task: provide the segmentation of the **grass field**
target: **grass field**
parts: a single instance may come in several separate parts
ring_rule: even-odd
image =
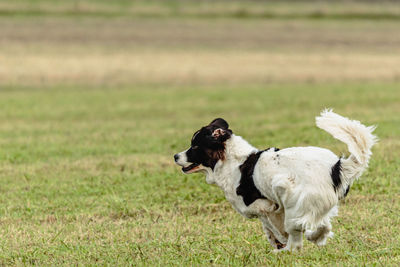
[[[226,7],[217,0],[215,10],[204,4],[201,10],[192,1],[182,7],[182,2],[134,2],[137,8],[121,0],[112,5],[104,1],[51,2],[41,1],[0,2],[0,160],[0,265],[123,265],[164,266],[168,265],[331,266],[399,266],[400,259],[400,25],[398,4],[387,2],[381,7],[366,2],[354,2],[348,10],[339,4],[299,2],[294,6],[283,4],[265,6],[257,0],[244,9],[243,2],[235,1]],[[216,117],[226,118],[235,133],[242,136],[259,148],[314,145],[328,148],[339,154],[348,152],[345,146],[314,126],[314,117],[326,106],[341,114],[379,127],[375,130],[381,141],[374,147],[370,168],[352,188],[333,223],[335,236],[321,249],[305,241],[302,253],[273,254],[258,221],[244,219],[231,208],[218,188],[208,185],[202,175],[185,176],[173,162],[173,154],[187,148],[193,132]],[[324,16],[312,16],[320,7]]]

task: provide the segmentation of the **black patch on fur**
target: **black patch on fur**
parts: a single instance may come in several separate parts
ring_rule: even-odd
[[[258,199],[266,199],[256,187],[254,183],[253,176],[254,168],[260,156],[264,151],[260,151],[249,155],[245,162],[239,167],[241,174],[241,178],[240,183],[236,190],[237,195],[241,195],[246,206],[248,206]]]
[[[331,177],[333,184],[333,186],[336,193],[339,187],[340,187],[341,183],[340,173],[342,169],[341,164],[341,160],[340,158],[332,168],[331,171]]]

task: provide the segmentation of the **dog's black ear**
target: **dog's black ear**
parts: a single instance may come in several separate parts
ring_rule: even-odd
[[[223,119],[221,118],[217,118],[215,119],[209,124],[218,128],[220,128],[226,130],[229,128],[229,124]]]
[[[232,132],[229,128],[229,124],[223,119],[221,118],[217,118],[212,121],[209,126],[211,129],[212,134],[211,135],[213,139],[219,143],[221,143],[229,139],[232,134]]]

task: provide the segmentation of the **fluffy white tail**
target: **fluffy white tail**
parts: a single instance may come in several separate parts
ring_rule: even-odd
[[[337,173],[337,184],[334,185],[339,197],[340,198],[346,195],[353,181],[358,178],[367,167],[372,152],[371,151],[372,146],[378,141],[377,137],[372,134],[376,127],[374,126],[366,126],[357,121],[348,119],[337,114],[328,109],[322,111],[320,116],[316,118],[316,125],[329,133],[335,138],[347,144],[348,149],[351,154],[347,159],[340,159],[332,169],[332,178],[335,184],[334,176],[333,178],[335,170]]]

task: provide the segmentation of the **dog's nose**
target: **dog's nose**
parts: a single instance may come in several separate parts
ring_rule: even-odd
[[[179,160],[179,155],[177,154],[175,154],[174,157],[175,162],[177,162],[178,158]]]

